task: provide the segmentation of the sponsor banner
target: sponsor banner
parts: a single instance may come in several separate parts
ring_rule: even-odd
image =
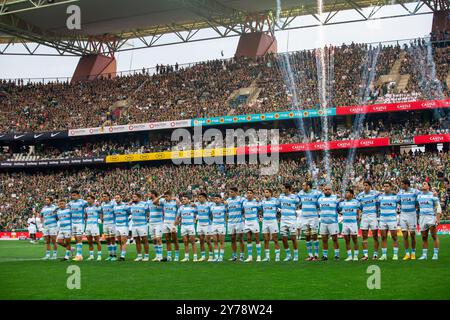
[[[436,134],[434,135],[427,135],[415,136],[414,139],[414,144],[422,144],[441,143],[450,142],[450,134]]]
[[[245,154],[253,154],[273,152],[285,153],[294,152],[340,149],[359,148],[374,147],[389,146],[389,138],[375,138],[373,139],[347,140],[324,142],[301,143],[293,144],[289,144],[260,146],[248,147],[238,147],[236,151],[238,155]]]
[[[172,151],[158,152],[139,154],[116,155],[108,156],[105,158],[106,163],[112,163],[131,162],[163,160],[178,159],[189,158],[206,157],[227,156],[231,156],[236,154],[236,148],[217,148],[213,149],[201,149],[181,151]]]
[[[26,142],[31,142],[48,140],[63,139],[68,137],[68,130],[63,131],[41,132],[36,133],[30,132],[22,133],[18,133],[0,134],[0,142],[10,143],[15,141]]]
[[[329,116],[337,115],[335,108],[330,108],[323,112],[320,110],[297,110],[277,112],[257,114],[240,115],[228,116],[205,118],[198,118],[192,119],[192,123],[191,126],[199,126],[216,125],[227,124],[244,123],[266,121],[271,121],[291,119],[311,117],[318,117],[325,114]]]
[[[92,158],[82,158],[60,159],[49,160],[31,161],[0,161],[0,169],[13,168],[27,168],[40,167],[38,168],[46,167],[61,166],[78,165],[82,165],[101,164],[105,162],[105,157],[94,157]]]
[[[400,111],[417,110],[431,109],[440,108],[446,108],[450,107],[450,98],[445,100],[431,100],[408,102],[394,103],[382,104],[378,104],[362,106],[344,106],[336,108],[336,115],[345,115],[352,114],[369,113],[392,112]]]
[[[340,115],[344,115],[364,113],[372,113],[389,112],[426,109],[445,108],[450,107],[450,99],[444,100],[430,100],[409,102],[382,104],[378,104],[363,106],[346,106],[335,108],[329,108],[324,112],[321,110],[314,109],[308,110],[297,110],[277,112],[257,114],[227,116],[206,118],[193,118],[191,126],[216,125],[254,122],[283,120],[299,118],[318,117],[325,114],[329,116]]]
[[[68,137],[79,136],[97,135],[104,134],[122,133],[129,132],[146,131],[153,130],[168,129],[186,127],[191,127],[191,122],[190,118],[185,120],[167,121],[163,122],[143,123],[136,124],[120,125],[105,127],[82,128],[76,129],[70,129],[68,132]]]

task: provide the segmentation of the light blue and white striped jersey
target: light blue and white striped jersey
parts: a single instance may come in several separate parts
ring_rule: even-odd
[[[420,192],[416,189],[410,188],[406,190],[401,189],[397,195],[399,199],[400,203],[400,209],[401,214],[408,215],[413,215],[415,216],[417,212],[416,213],[417,196]]]
[[[149,209],[149,220],[150,224],[162,224],[163,222],[163,209],[162,205],[155,205],[151,199],[147,201],[147,202]]]
[[[231,224],[241,223],[243,221],[242,217],[242,213],[243,209],[242,205],[244,198],[240,196],[237,196],[234,198],[229,197],[226,201],[227,201],[228,219],[228,223]]]
[[[338,210],[342,213],[343,219],[343,223],[357,223],[358,212],[361,208],[360,202],[359,201],[355,199],[350,199],[352,200],[344,200],[339,203],[339,205]]]
[[[199,202],[195,202],[196,208],[197,208],[197,212],[198,224],[203,225],[210,225],[211,223],[211,207],[212,203],[210,202],[205,201],[204,203]]]
[[[245,199],[243,201],[243,209],[245,221],[253,222],[254,221],[258,221],[258,213],[261,209],[261,204],[255,199],[251,200]]]
[[[168,201],[166,199],[162,198],[159,200],[159,204],[162,206],[163,210],[164,219],[164,223],[174,223],[177,215],[177,211],[178,207],[175,199]]]
[[[87,214],[87,219],[86,224],[89,225],[98,225],[98,220],[100,216],[102,210],[101,207],[94,204],[95,205],[89,205],[85,208],[86,216]]]
[[[280,205],[279,200],[275,197],[271,197],[273,198],[265,198],[261,201],[261,205],[263,214],[263,221],[266,222],[277,222],[277,212],[280,207]]]
[[[380,221],[385,222],[396,222],[397,220],[397,208],[399,204],[399,199],[397,195],[395,194],[387,194],[383,193],[378,196],[378,200],[377,201],[379,209],[380,215]]]
[[[368,193],[364,192],[359,193],[357,197],[356,198],[360,203],[361,205],[362,215],[372,216],[376,216],[377,214],[377,198],[379,194],[380,193],[374,190],[370,190]]]
[[[436,215],[434,207],[438,204],[439,200],[436,196],[434,196],[432,192],[428,192],[426,193],[422,191],[417,196],[417,201],[419,208],[419,215]]]
[[[302,217],[305,218],[317,218],[319,213],[318,207],[318,203],[317,201],[319,197],[323,195],[323,193],[317,190],[312,189],[314,190],[310,190],[310,192],[306,192],[302,190],[298,193],[298,198],[299,196],[302,212]]]
[[[128,223],[129,219],[128,218],[130,214],[129,206],[126,203],[122,202],[119,204],[115,204],[113,208],[115,216],[116,222],[116,227],[128,227]]]
[[[88,205],[87,201],[86,201],[82,199],[79,199],[75,200],[70,200],[67,206],[70,208],[71,212],[72,225],[75,224],[83,224],[83,226],[85,222],[84,219],[85,209]]]
[[[181,225],[184,226],[194,226],[194,222],[197,214],[197,208],[196,208],[190,204],[188,205],[181,205],[178,209],[177,215],[181,217]]]
[[[333,195],[326,196],[325,194],[320,197],[319,196],[318,202],[320,213],[321,223],[328,224],[337,223],[338,221],[338,215],[337,211],[339,202],[337,195]]]
[[[224,225],[225,223],[226,208],[225,204],[222,204],[218,205],[214,203],[210,207],[213,218],[212,223],[214,225]]]
[[[291,194],[287,195],[283,193],[279,196],[280,211],[281,213],[281,222],[290,222],[295,223],[296,221],[296,210],[300,202],[299,197],[295,194]]]
[[[114,225],[115,223],[115,219],[114,210],[115,200],[107,202],[102,202],[101,206],[101,210],[103,215],[103,224],[108,225]]]
[[[49,205],[51,206],[44,206],[41,210],[41,215],[44,219],[44,223],[43,224],[45,228],[56,228],[57,226],[57,218],[56,211],[57,207],[53,204]]]
[[[63,209],[58,208],[56,212],[58,221],[59,221],[59,227],[61,231],[71,232],[71,210],[67,207]]]
[[[149,213],[149,209],[148,204],[144,201],[140,201],[138,202],[133,202],[129,205],[129,209],[131,214],[131,220],[133,227],[139,227],[146,226],[147,224],[147,214]]]

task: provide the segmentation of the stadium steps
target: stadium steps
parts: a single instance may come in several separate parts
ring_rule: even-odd
[[[385,84],[383,83],[395,82],[396,84],[397,90],[400,91],[406,89],[406,87],[409,81],[410,76],[409,74],[405,75],[400,75],[400,70],[402,63],[406,56],[406,52],[402,51],[399,56],[393,64],[390,70],[389,74],[383,75],[380,76],[378,80],[378,85]]]
[[[400,75],[400,78],[398,83],[397,84],[397,89],[398,91],[402,91],[406,89],[407,86],[410,78],[410,75],[408,74],[404,75]]]
[[[390,70],[390,75],[398,75],[400,74],[400,70],[402,63],[406,56],[406,52],[402,51],[399,55],[398,59],[394,62]]]

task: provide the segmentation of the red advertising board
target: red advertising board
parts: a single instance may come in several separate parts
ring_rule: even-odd
[[[450,134],[437,134],[433,135],[429,135],[415,136],[414,139],[414,143],[417,144],[422,144],[439,143],[450,142]]]
[[[446,108],[450,107],[450,99],[445,99],[443,100],[426,100],[410,102],[391,103],[385,104],[378,104],[362,106],[344,106],[336,108],[336,115],[343,115],[365,113],[392,112],[400,111],[419,110],[441,108]]]
[[[374,147],[389,146],[389,138],[376,138],[372,139],[346,140],[323,142],[304,143],[290,144],[258,146],[250,147],[238,147],[236,151],[236,155],[249,154],[253,154],[273,152],[285,153],[294,152],[310,151],[325,150],[342,149],[357,148]]]

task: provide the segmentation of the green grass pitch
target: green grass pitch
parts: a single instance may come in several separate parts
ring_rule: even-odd
[[[33,245],[23,241],[0,241],[0,299],[167,299],[171,300],[210,299],[403,299],[450,299],[450,276],[449,272],[450,260],[450,236],[440,236],[441,245],[439,261],[431,261],[431,250],[428,261],[401,261],[404,252],[400,244],[399,261],[369,261],[347,262],[343,261],[305,262],[305,241],[300,241],[300,262],[247,263],[226,261],[221,263],[168,262],[154,263],[134,262],[135,252],[134,244],[128,247],[126,262],[88,261],[79,262],[41,261],[44,251],[44,244]],[[381,289],[368,290],[367,285],[367,267],[374,264],[379,266],[381,271]],[[68,289],[66,285],[68,276],[67,267],[74,264],[80,265],[81,271],[81,289]],[[341,241],[341,257],[347,257]],[[228,243],[225,258],[229,258],[230,248]],[[418,256],[421,252],[421,239],[418,243]],[[392,258],[392,250],[389,243],[388,256]],[[59,247],[59,256],[63,256],[63,250]],[[154,252],[151,246],[151,259]],[[84,245],[85,255],[88,248]],[[104,256],[107,248],[102,249]]]

